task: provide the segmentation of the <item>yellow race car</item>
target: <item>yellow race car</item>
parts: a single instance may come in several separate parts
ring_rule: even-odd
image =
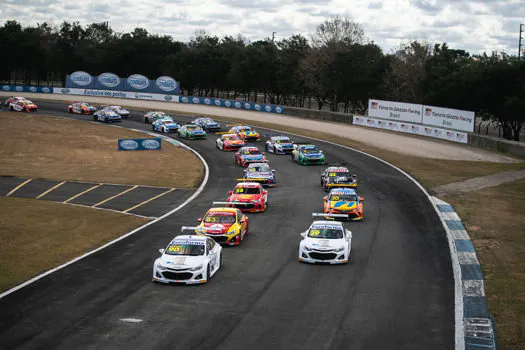
[[[234,126],[227,132],[229,133],[233,133],[238,135],[242,140],[246,142],[255,141],[260,141],[260,134],[253,129],[249,126],[243,125],[237,125],[239,126]]]
[[[195,233],[199,235],[205,235],[212,238],[218,243],[234,246],[239,245],[248,233],[249,227],[248,217],[242,213],[239,209],[235,208],[221,207],[214,207],[209,209],[203,218],[197,220],[201,223],[195,227]],[[214,202],[214,205],[226,205],[226,202]]]

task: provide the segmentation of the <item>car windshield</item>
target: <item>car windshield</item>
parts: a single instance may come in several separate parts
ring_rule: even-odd
[[[290,139],[286,138],[278,138],[280,139],[276,139],[275,142],[278,143],[291,143]]]
[[[192,131],[197,131],[201,130],[201,128],[197,126],[189,126],[188,125],[187,130]]]
[[[248,195],[254,194],[258,194],[260,193],[260,189],[256,187],[236,187],[234,191],[235,194],[250,194]]]
[[[208,118],[204,118],[206,119],[202,119],[201,122],[208,123],[208,124],[213,123],[215,123],[212,119]]]
[[[335,194],[331,194],[329,198],[330,201],[357,201],[357,197],[355,194],[343,193],[333,193]]]
[[[161,123],[165,124],[173,124],[175,123],[171,120],[166,120]]]
[[[224,136],[224,140],[230,141],[239,140],[241,139],[236,135],[227,135],[229,136]]]
[[[330,170],[329,168],[327,176],[330,177],[338,177],[342,176],[347,177],[349,176],[349,170],[347,169],[338,169]]]
[[[87,103],[81,103],[80,105],[84,107],[89,107],[91,106]]]
[[[236,220],[235,213],[233,212],[210,212],[205,215],[203,222],[208,223],[234,223]]]
[[[174,241],[169,245],[165,251],[165,254],[170,255],[182,255],[197,256],[204,255],[205,251],[205,247],[204,242],[201,244],[193,244],[181,242]]]
[[[242,127],[238,127],[238,130],[242,132],[243,131],[251,131],[251,127],[247,126],[240,126]]]
[[[250,165],[248,169],[248,172],[266,172],[270,171],[270,169],[269,165],[265,164],[258,164],[256,165]]]
[[[257,149],[251,149],[247,150],[243,150],[242,153],[244,155],[256,155],[260,154],[260,151]]]
[[[341,228],[331,227],[312,227],[309,231],[308,233],[308,237],[314,238],[333,239],[339,239],[344,237],[343,232]]]
[[[315,147],[309,147],[307,148],[303,148],[302,147],[301,152],[307,154],[317,153],[319,152],[317,148]]]

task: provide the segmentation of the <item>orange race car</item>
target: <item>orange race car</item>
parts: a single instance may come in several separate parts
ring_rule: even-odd
[[[68,107],[68,113],[87,114],[93,114],[97,109],[96,107],[92,106],[85,102],[77,102],[70,104]]]
[[[249,126],[243,125],[237,125],[239,126],[234,126],[227,132],[230,133],[234,133],[238,135],[242,140],[246,142],[255,141],[260,141],[260,134],[254,130]]]
[[[328,195],[323,198],[324,202],[324,214],[334,214],[334,217],[339,217],[354,221],[359,221],[363,219],[363,204],[364,198],[358,196],[355,190],[350,188],[333,188]]]

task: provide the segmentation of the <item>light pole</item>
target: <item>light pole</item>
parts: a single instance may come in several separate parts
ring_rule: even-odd
[[[521,52],[522,42],[522,38],[523,28],[524,24],[520,24],[519,38],[518,59],[519,61],[521,58]]]
[[[274,42],[274,40],[276,32],[272,32],[272,42]]]

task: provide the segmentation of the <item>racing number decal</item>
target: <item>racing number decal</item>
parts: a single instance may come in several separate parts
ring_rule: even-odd
[[[334,172],[330,172],[329,175],[329,177],[334,177],[338,175]]]
[[[335,196],[335,195],[331,197],[331,200],[333,201],[337,201],[341,198],[339,196]]]
[[[311,230],[310,232],[310,236],[312,237],[316,237],[320,235],[320,230]]]
[[[208,217],[205,219],[205,222],[216,222],[217,218],[212,216]]]
[[[179,252],[181,248],[180,246],[170,246],[168,249],[169,252]]]
[[[244,192],[244,188],[236,188],[235,191],[235,193],[243,193]]]

